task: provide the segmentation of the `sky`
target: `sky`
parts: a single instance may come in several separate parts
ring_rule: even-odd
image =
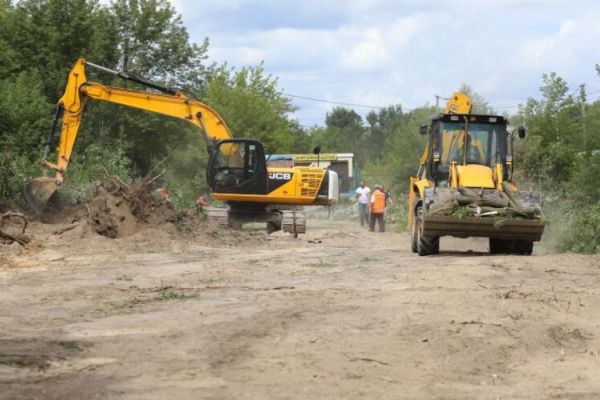
[[[198,42],[208,36],[210,61],[240,67],[264,62],[266,72],[278,77],[279,87],[289,95],[370,106],[401,104],[405,110],[435,102],[435,95],[448,97],[465,82],[500,112],[513,113],[528,97],[539,98],[542,74],[553,72],[564,78],[572,90],[584,83],[592,99],[600,96],[600,80],[593,66],[600,61],[600,0],[305,0],[301,1],[267,0],[174,0],[173,4],[181,14],[192,40]],[[294,115],[302,126],[323,124],[325,116],[336,104],[291,97],[293,103],[300,108]],[[377,107],[351,107],[363,115]]]

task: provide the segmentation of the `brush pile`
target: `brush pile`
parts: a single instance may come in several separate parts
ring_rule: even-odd
[[[148,174],[146,177],[135,179],[130,185],[117,176],[104,169],[105,181],[98,189],[95,198],[87,204],[88,222],[97,233],[112,238],[128,236],[136,232],[138,223],[157,225],[169,222],[176,223],[179,218],[178,214],[167,199],[161,197],[155,183],[165,171],[155,175]]]
[[[458,192],[454,192],[449,196],[441,198],[430,206],[430,212],[435,215],[448,215],[460,217],[476,216],[477,217],[494,217],[522,219],[541,219],[541,210],[539,206],[534,206],[524,205],[522,201],[504,183],[504,191],[486,191],[482,190],[478,191],[463,187],[458,187]]]

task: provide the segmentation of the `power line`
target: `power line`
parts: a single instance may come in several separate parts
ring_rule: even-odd
[[[377,105],[373,105],[354,103],[339,101],[335,101],[317,98],[313,97],[303,96],[291,94],[283,94],[288,97],[301,99],[320,102],[331,104],[343,105],[347,106],[358,107],[368,108],[385,109],[389,107]],[[410,111],[410,109],[406,109],[406,111]]]
[[[331,104],[341,105],[353,107],[358,107],[380,109],[385,109],[389,107],[377,105],[373,105],[340,101],[328,100],[314,97],[304,96],[292,94],[284,94],[286,97],[295,98],[306,100],[326,103]],[[489,105],[491,108],[500,110],[507,109],[518,108],[528,100],[525,100],[525,102],[516,104],[508,105]],[[593,95],[600,94],[600,90],[596,91],[587,93],[588,100],[597,100],[600,96],[592,98]],[[402,107],[402,110],[406,112],[414,111],[417,108],[406,108]],[[571,96],[579,89],[579,85],[571,94]],[[309,127],[304,125],[300,126]]]

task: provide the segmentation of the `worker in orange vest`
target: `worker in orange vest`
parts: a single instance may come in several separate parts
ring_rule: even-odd
[[[379,232],[385,232],[385,226],[384,217],[386,202],[386,196],[383,190],[381,185],[375,185],[375,190],[372,195],[369,205],[370,215],[370,223],[369,227],[371,232],[374,232],[375,224],[377,221],[379,228]]]

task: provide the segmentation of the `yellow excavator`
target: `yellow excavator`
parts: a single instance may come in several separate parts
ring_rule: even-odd
[[[515,254],[528,255],[532,253],[534,241],[540,241],[544,228],[541,215],[541,193],[519,190],[513,177],[513,142],[515,134],[524,139],[526,132],[524,126],[510,132],[508,128],[508,121],[503,116],[472,114],[472,102],[467,94],[456,91],[449,100],[443,113],[433,118],[430,125],[422,125],[420,134],[428,136],[428,142],[421,157],[417,174],[410,178],[408,204],[408,230],[411,236],[412,251],[422,255],[438,254],[440,237],[444,236],[489,238],[490,254]]]
[[[317,167],[267,168],[264,145],[258,140],[244,138],[234,139],[226,124],[214,110],[202,102],[188,97],[181,92],[117,71],[79,59],[69,73],[64,95],[59,99],[53,121],[48,144],[41,162],[45,168],[43,176],[35,179],[25,187],[25,197],[33,209],[39,212],[44,209],[49,199],[60,187],[65,177],[88,100],[97,100],[143,110],[181,119],[195,125],[200,131],[207,142],[209,159],[206,175],[213,198],[227,203],[227,209],[210,209],[209,216],[239,230],[246,222],[266,222],[268,231],[282,230],[293,233],[304,233],[306,228],[305,217],[299,206],[328,205],[337,202],[339,194],[338,179],[336,172]],[[88,81],[86,75],[86,66],[144,86],[150,90],[140,91],[108,86]],[[56,163],[46,159],[55,146],[55,131],[62,118]],[[54,176],[48,176],[48,170],[54,171]]]

